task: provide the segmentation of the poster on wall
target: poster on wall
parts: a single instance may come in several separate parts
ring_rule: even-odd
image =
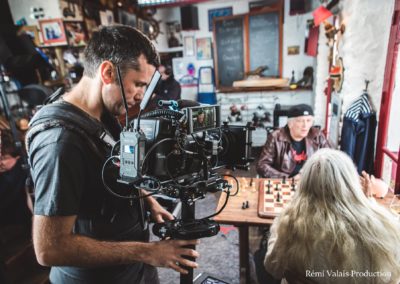
[[[224,7],[222,8],[212,9],[208,10],[209,29],[209,31],[212,31],[213,29],[213,18],[218,17],[229,16],[233,14],[232,9],[232,7]]]
[[[106,26],[107,26],[111,25],[115,23],[114,18],[113,12],[109,10],[104,10],[106,11],[100,11],[100,21],[101,25]]]
[[[187,36],[185,37],[184,38],[184,56],[187,57],[191,57],[195,55],[195,48],[194,37],[192,36]]]
[[[43,44],[46,46],[52,46],[67,45],[67,39],[63,21],[61,20],[63,19],[49,19],[47,20],[40,20],[39,23],[41,33],[43,40]]]
[[[212,51],[211,38],[198,38],[196,39],[197,53],[197,59],[199,60],[203,60],[212,59]]]

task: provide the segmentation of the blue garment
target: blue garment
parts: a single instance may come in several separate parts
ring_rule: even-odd
[[[363,94],[360,98],[352,104],[344,116],[341,136],[340,149],[349,155],[353,160],[360,175],[363,170],[371,174],[373,173],[374,164],[375,142],[375,135],[377,123],[376,114],[373,110],[368,100],[368,94]]]

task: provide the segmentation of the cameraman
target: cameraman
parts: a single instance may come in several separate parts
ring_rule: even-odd
[[[102,181],[102,167],[110,151],[96,140],[83,139],[84,134],[71,128],[78,125],[66,125],[66,127],[54,127],[32,134],[29,147],[30,163],[35,189],[36,202],[34,207],[33,240],[37,259],[42,265],[51,266],[50,281],[56,283],[159,283],[155,266],[172,268],[181,273],[187,273],[180,265],[196,268],[197,264],[184,258],[184,256],[197,257],[197,252],[184,246],[197,244],[197,241],[168,240],[148,243],[149,231],[143,229],[139,221],[138,212],[138,202],[134,200],[116,198],[107,192]],[[109,132],[117,141],[120,130],[114,117],[125,113],[115,67],[120,66],[128,106],[133,107],[141,102],[146,87],[149,83],[159,63],[158,54],[149,39],[137,30],[127,26],[107,26],[94,33],[84,52],[85,59],[83,77],[75,87],[52,104],[44,107],[35,116],[31,122],[31,127],[46,114],[46,108],[57,106],[69,107],[72,116],[78,114],[82,120],[99,125]],[[146,202],[156,223],[174,218],[165,210],[151,197],[147,197]],[[116,179],[109,176],[107,183],[112,187],[118,184],[109,184]],[[102,159],[95,150],[94,144],[104,155]]]

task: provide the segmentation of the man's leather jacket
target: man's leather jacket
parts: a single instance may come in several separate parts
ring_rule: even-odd
[[[290,150],[291,146],[291,139],[288,127],[286,126],[270,133],[263,148],[259,159],[256,166],[258,174],[262,177],[275,178],[289,177],[296,165],[296,163],[293,158]],[[318,127],[312,127],[309,132],[307,137],[305,138],[306,146],[306,152],[308,158],[320,148],[330,147],[329,143]]]

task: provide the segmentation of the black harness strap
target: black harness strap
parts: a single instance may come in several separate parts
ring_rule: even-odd
[[[110,150],[116,143],[111,134],[104,128],[100,122],[96,121],[83,111],[74,106],[59,99],[62,93],[62,89],[60,88],[55,92],[47,102],[49,104],[42,107],[36,114],[30,123],[30,128],[26,136],[26,148],[28,153],[31,144],[36,135],[44,131],[54,128],[62,128],[72,131],[80,136],[88,145],[99,158],[104,159],[105,153],[101,153],[101,148]]]

